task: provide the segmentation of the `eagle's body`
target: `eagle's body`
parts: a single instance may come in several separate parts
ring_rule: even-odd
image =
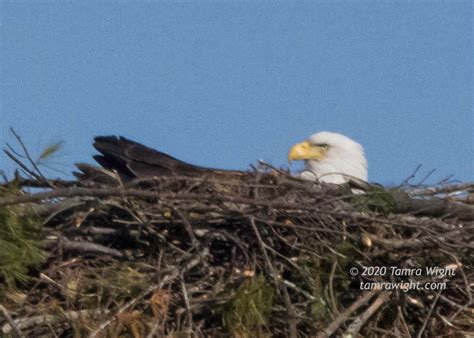
[[[170,176],[207,176],[211,175],[232,179],[240,177],[246,173],[238,171],[213,169],[197,166],[184,162],[164,153],[127,139],[123,137],[109,136],[95,137],[94,147],[101,153],[93,157],[104,169],[97,168],[89,165],[77,164],[82,173],[77,174],[82,181],[91,180],[106,183],[117,183],[117,173],[121,181],[128,181],[140,178]],[[367,164],[362,146],[354,141],[340,134],[326,132],[322,132],[313,135],[307,140],[294,146],[288,156],[289,160],[305,160],[305,169],[299,176],[304,179],[315,180],[336,184],[342,184],[352,179],[367,181]]]
[[[109,136],[100,136],[94,138],[94,147],[101,153],[93,157],[104,169],[99,168],[86,164],[76,164],[82,172],[74,174],[82,181],[95,181],[113,185],[117,184],[117,174],[122,182],[127,182],[139,178],[150,178],[168,176],[183,176],[185,177],[208,176],[231,178],[235,179],[243,174],[243,172],[230,170],[223,170],[198,166],[184,162],[160,151],[148,147],[123,137]]]
[[[161,176],[180,175],[189,176],[202,174],[215,169],[199,167],[179,160],[169,155],[145,146],[136,142],[127,139],[123,137],[105,136],[105,137],[95,137],[94,147],[102,154],[94,156],[94,159],[103,167],[110,170],[116,170],[125,180],[147,176]]]

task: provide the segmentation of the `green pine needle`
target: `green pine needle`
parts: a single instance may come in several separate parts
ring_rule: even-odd
[[[47,255],[39,248],[39,221],[37,217],[32,214],[20,210],[18,206],[0,207],[0,280],[10,287],[14,287],[17,282],[24,283],[29,279],[28,270],[31,267],[37,266],[43,262]],[[3,187],[0,190],[0,196],[14,195],[18,194],[19,190],[11,186],[7,188]]]
[[[61,141],[54,143],[45,148],[41,153],[39,157],[38,162],[49,158],[60,150],[62,146],[63,142]]]

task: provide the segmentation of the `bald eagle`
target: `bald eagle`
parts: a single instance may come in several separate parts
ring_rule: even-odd
[[[246,173],[239,171],[213,169],[194,165],[184,162],[164,153],[123,137],[109,136],[95,137],[93,146],[101,153],[93,157],[104,169],[97,168],[86,164],[77,164],[82,173],[74,173],[82,180],[90,180],[113,184],[117,183],[116,173],[125,182],[139,178],[168,176],[195,176],[210,175],[231,178],[240,177]],[[321,132],[311,136],[307,140],[292,147],[288,156],[289,160],[305,160],[305,169],[299,176],[304,179],[319,180],[327,183],[342,184],[353,178],[360,180],[367,181],[367,165],[362,146],[347,137],[340,134],[325,132]]]
[[[306,140],[293,146],[289,151],[288,158],[289,162],[296,160],[303,160],[305,163],[305,170],[300,173],[300,177],[309,180],[317,180],[328,183],[337,184],[343,184],[352,180],[357,180],[367,182],[368,178],[367,161],[365,157],[363,147],[358,143],[348,137],[341,134],[324,131],[312,135]]]

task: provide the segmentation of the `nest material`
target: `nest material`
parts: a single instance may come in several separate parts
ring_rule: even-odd
[[[27,280],[5,284],[0,291],[0,331],[5,335],[89,337],[182,337],[186,336],[293,337],[344,335],[348,337],[462,336],[474,331],[473,308],[474,219],[471,206],[447,196],[452,187],[417,190],[418,199],[399,191],[393,192],[371,186],[365,195],[353,195],[348,188],[320,185],[298,180],[281,173],[251,173],[234,182],[214,178],[166,177],[114,187],[74,182],[18,180],[4,184],[0,207],[3,213],[15,214],[16,220],[36,218],[42,227],[36,242],[48,254],[40,265],[31,262]],[[20,192],[4,194],[21,185],[49,186],[48,190],[35,194]],[[460,187],[466,197],[473,189],[472,184]]]

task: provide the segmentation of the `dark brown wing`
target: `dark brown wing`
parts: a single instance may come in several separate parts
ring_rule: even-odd
[[[241,172],[214,169],[197,166],[184,162],[164,153],[125,138],[126,137],[106,136],[99,136],[94,139],[94,147],[101,153],[93,157],[103,168],[116,171],[123,180],[130,180],[135,178],[148,177],[171,176],[201,176],[209,174],[241,174]],[[89,172],[85,172],[89,178],[93,173],[97,177],[103,177],[100,172],[92,172],[91,166],[78,165],[79,169],[84,173],[84,168]],[[80,174],[76,175],[81,178]]]

